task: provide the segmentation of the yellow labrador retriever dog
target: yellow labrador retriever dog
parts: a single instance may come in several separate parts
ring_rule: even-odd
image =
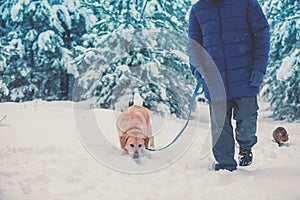
[[[152,135],[151,118],[151,111],[146,108],[141,106],[133,105],[128,108],[121,113],[116,122],[116,126],[118,131],[120,144],[123,154],[129,154],[132,158],[136,159],[140,157],[140,154],[145,152],[145,148],[148,148],[149,143],[151,147],[154,148],[154,140]]]

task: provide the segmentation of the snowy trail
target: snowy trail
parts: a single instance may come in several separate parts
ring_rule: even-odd
[[[209,169],[212,162],[211,156],[199,160],[200,150],[204,140],[201,132],[207,132],[208,122],[208,115],[201,118],[199,131],[195,140],[189,149],[177,162],[166,168],[153,173],[138,175],[118,172],[104,166],[91,157],[82,146],[76,132],[73,117],[72,102],[48,102],[34,101],[23,103],[6,103],[0,104],[0,117],[7,115],[6,119],[0,124],[0,200],[27,200],[40,199],[47,200],[116,199],[175,199],[293,199],[300,199],[300,193],[298,186],[300,182],[300,164],[299,123],[276,122],[268,117],[269,113],[262,108],[260,114],[258,131],[259,141],[254,150],[254,163],[255,169],[249,170],[241,168],[235,172],[231,173],[223,171],[215,172]],[[289,147],[278,147],[272,140],[271,131],[279,125],[285,126],[290,133],[291,143]],[[199,108],[205,113],[205,105]],[[163,144],[165,141],[160,140],[156,142]],[[98,111],[106,116],[105,111]],[[156,123],[160,123],[158,117]]]

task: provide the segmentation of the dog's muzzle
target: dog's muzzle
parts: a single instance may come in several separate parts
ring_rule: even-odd
[[[135,159],[139,158],[139,153],[137,152],[136,151],[133,155],[134,160]]]

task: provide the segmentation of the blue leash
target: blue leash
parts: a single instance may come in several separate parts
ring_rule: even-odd
[[[192,110],[195,100],[197,96],[198,95],[203,93],[204,91],[204,85],[202,81],[198,81],[198,82],[194,91],[191,101],[190,100],[189,111],[188,118],[185,124],[181,130],[173,140],[167,145],[163,147],[155,149],[147,148],[146,149],[146,150],[151,151],[159,151],[163,150],[167,148],[176,142],[178,139],[182,134],[186,128],[190,120],[190,115],[191,117]],[[202,87],[200,92],[198,92],[200,88],[201,87]]]

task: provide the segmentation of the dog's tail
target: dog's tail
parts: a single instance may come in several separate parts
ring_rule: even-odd
[[[133,105],[143,106],[144,100],[140,95],[138,88],[136,88],[134,89],[133,100]]]

